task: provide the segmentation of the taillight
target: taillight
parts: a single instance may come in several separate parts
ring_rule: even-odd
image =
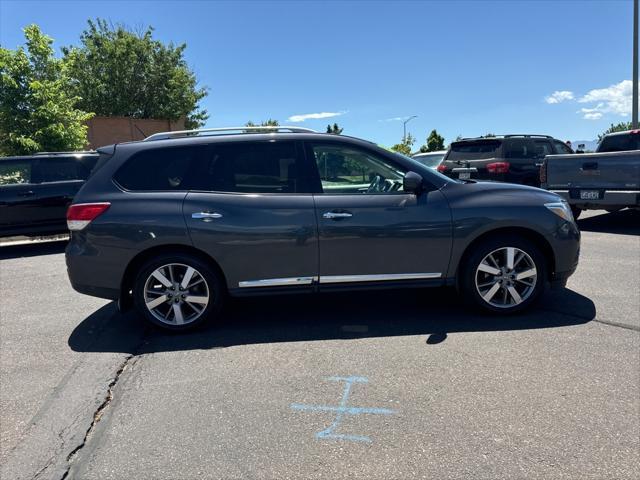
[[[490,173],[499,174],[508,173],[509,171],[510,166],[509,162],[494,162],[486,165],[487,171]]]
[[[70,231],[78,231],[83,229],[96,218],[107,210],[110,206],[110,202],[103,202],[99,203],[87,203],[70,205],[67,211],[67,226]]]
[[[447,166],[443,164],[439,164],[437,167],[437,171],[441,173],[445,173],[444,172],[449,169],[448,168]]]
[[[541,184],[547,182],[547,161],[544,161],[541,166],[540,168],[539,175],[539,179]]]

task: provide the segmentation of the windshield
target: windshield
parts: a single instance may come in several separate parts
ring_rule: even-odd
[[[441,162],[444,156],[444,153],[438,153],[436,154],[430,154],[418,155],[412,158],[416,161],[428,167],[433,168],[438,166]]]
[[[466,160],[475,160],[493,158],[497,157],[497,151],[501,145],[501,140],[480,140],[478,141],[471,141],[457,142],[452,144],[449,152],[446,158],[447,161]]]
[[[598,148],[596,152],[615,152],[635,150],[640,150],[640,134],[628,132],[628,134],[618,135],[611,135],[604,138]]]

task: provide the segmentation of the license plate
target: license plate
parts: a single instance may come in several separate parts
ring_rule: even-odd
[[[459,179],[470,179],[471,177],[471,173],[469,172],[460,172],[458,175]]]
[[[599,199],[599,191],[597,190],[581,190],[580,193],[580,199],[585,200],[595,200]]]

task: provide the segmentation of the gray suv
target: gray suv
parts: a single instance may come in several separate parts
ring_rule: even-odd
[[[219,315],[225,297],[293,292],[318,292],[359,288],[456,286],[466,301],[496,314],[519,312],[537,300],[547,283],[564,284],[578,264],[580,234],[565,201],[550,192],[519,185],[450,179],[415,161],[356,138],[283,126],[160,133],[141,141],[99,148],[100,158],[91,176],[67,211],[68,226],[72,234],[65,255],[72,286],[80,293],[117,300],[121,310],[133,306],[154,325],[173,330],[187,330]]]

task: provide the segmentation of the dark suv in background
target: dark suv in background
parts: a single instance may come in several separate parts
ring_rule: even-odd
[[[574,153],[572,149],[561,141],[545,135],[512,134],[503,136],[471,138],[453,142],[438,169],[442,173],[452,178],[490,180],[514,183],[539,187],[539,170],[546,155]]]
[[[57,152],[53,153],[40,153],[35,155],[0,158],[0,236],[48,234],[67,232],[66,211],[73,198],[88,177],[98,158],[97,152]]]
[[[262,127],[158,133],[143,141],[100,148],[100,160],[66,215],[72,235],[65,254],[72,286],[81,293],[118,300],[122,309],[133,304],[147,320],[165,329],[186,330],[216,316],[226,295],[256,295],[268,293],[329,291],[338,289],[456,285],[467,301],[493,313],[519,312],[537,299],[548,282],[564,283],[577,267],[580,235],[565,201],[553,193],[514,184],[464,182],[450,179],[415,161],[356,138],[287,127]]]

